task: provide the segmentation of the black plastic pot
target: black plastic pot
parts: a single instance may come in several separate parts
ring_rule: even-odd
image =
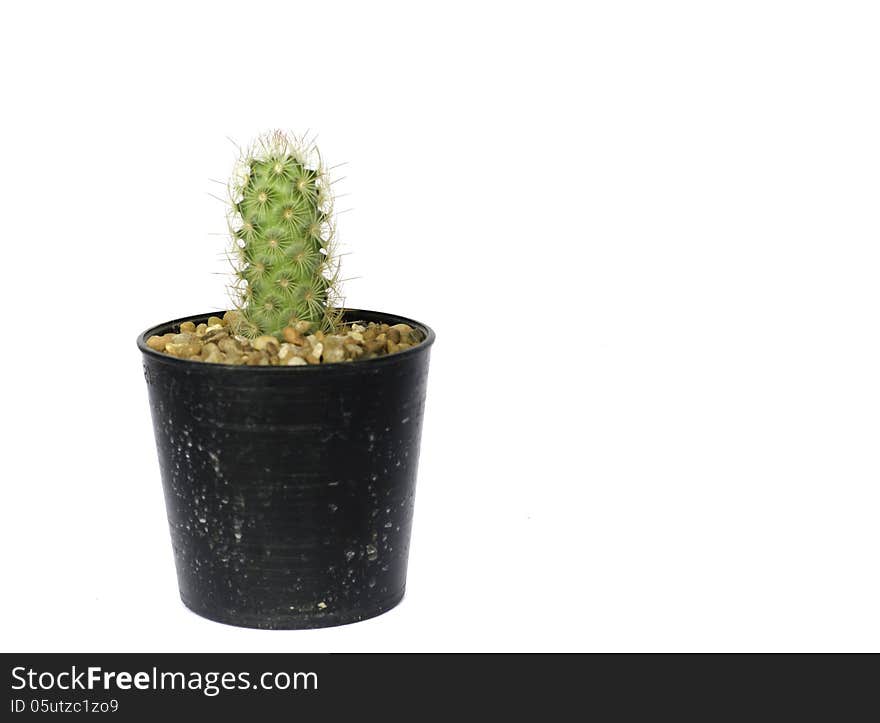
[[[270,629],[312,628],[346,624],[379,615],[399,603],[404,594],[430,348],[435,336],[429,327],[406,318],[369,311],[347,310],[345,319],[409,325],[424,332],[425,341],[411,349],[384,357],[356,362],[289,367],[233,366],[190,361],[155,352],[146,346],[147,337],[176,331],[183,321],[204,322],[209,314],[178,319],[148,330],[137,339],[143,358],[181,597],[185,605],[201,616],[227,624]]]

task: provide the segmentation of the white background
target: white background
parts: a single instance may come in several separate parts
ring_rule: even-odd
[[[879,650],[880,602],[880,392],[878,331],[880,242],[880,14],[870,2],[586,2],[500,3],[256,2],[241,3],[6,3],[0,11],[0,192],[4,251],[2,387],[3,420],[0,645],[8,651],[739,650]],[[365,623],[317,632],[262,632],[221,626],[193,616],[179,602],[136,334],[157,322],[224,306],[224,207],[207,194],[219,192],[237,154],[227,135],[241,143],[272,127],[314,131],[329,162],[344,162],[340,225],[349,306],[401,313],[437,329],[426,414],[407,598],[396,610]]]

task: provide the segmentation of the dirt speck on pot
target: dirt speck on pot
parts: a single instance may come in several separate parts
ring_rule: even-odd
[[[271,335],[262,335],[252,339],[235,334],[239,312],[229,311],[221,318],[213,315],[204,323],[196,324],[191,321],[180,323],[179,332],[149,337],[145,343],[150,349],[180,358],[209,363],[256,366],[296,366],[346,362],[384,356],[408,349],[424,341],[421,332],[403,323],[391,325],[372,322],[366,324],[350,323],[343,325],[334,334],[317,331],[309,334],[311,325],[307,322],[298,322],[282,329],[282,341]]]

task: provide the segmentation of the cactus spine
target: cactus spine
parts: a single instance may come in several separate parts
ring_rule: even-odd
[[[315,329],[334,330],[341,312],[335,307],[338,264],[333,254],[335,230],[333,219],[333,201],[328,174],[313,143],[281,131],[274,131],[258,138],[239,161],[230,184],[231,204],[229,222],[233,245],[230,257],[235,271],[234,302],[240,313],[239,332],[245,336],[280,335],[285,327],[300,321],[310,322]]]

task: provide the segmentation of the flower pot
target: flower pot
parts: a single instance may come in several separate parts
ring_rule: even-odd
[[[431,328],[409,319],[370,311],[346,310],[345,320],[409,325],[424,332],[425,341],[406,351],[364,361],[291,367],[220,365],[177,358],[148,349],[145,339],[177,330],[183,321],[205,322],[209,314],[178,319],[148,330],[138,338],[148,389],[181,598],[186,606],[203,617],[232,625],[271,629],[313,628],[345,624],[379,615],[399,603],[404,594],[430,348],[435,338]]]

